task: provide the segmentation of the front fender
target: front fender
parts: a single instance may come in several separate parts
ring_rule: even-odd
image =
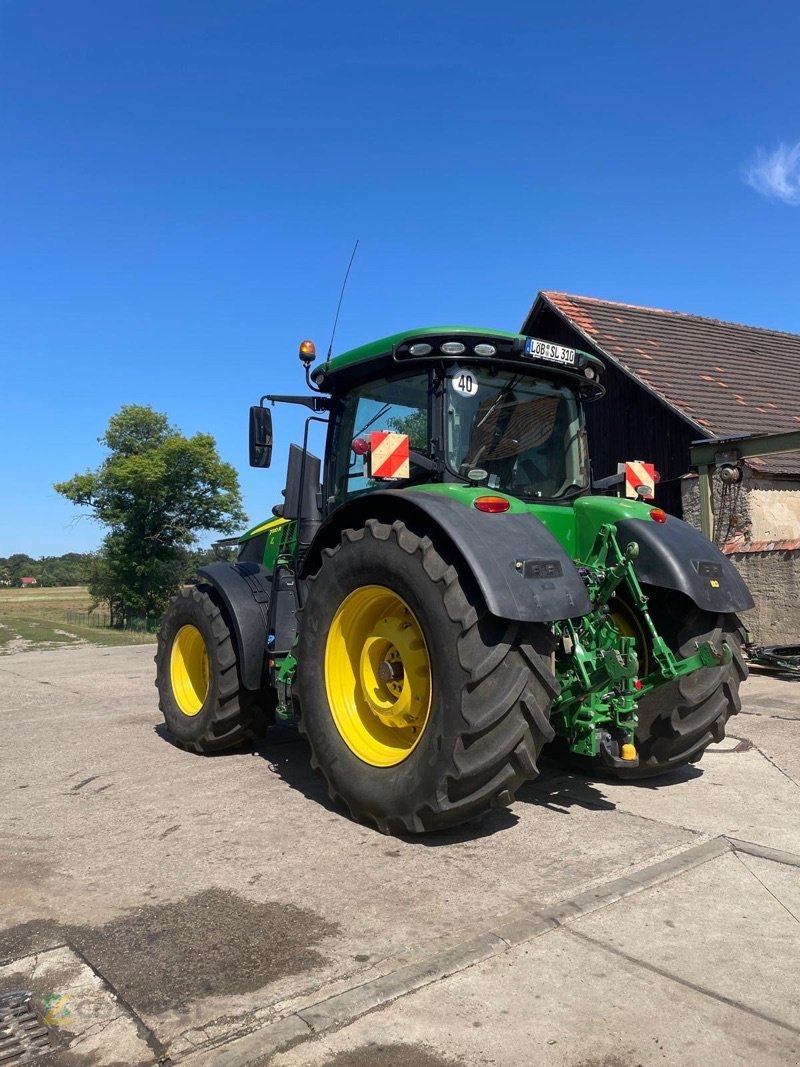
[[[592,609],[584,583],[573,562],[555,538],[535,516],[529,513],[486,514],[436,492],[407,490],[377,490],[337,509],[321,529],[304,563],[304,573],[312,573],[320,563],[322,548],[337,543],[342,529],[362,526],[370,517],[389,524],[400,519],[421,535],[427,534],[437,544],[447,544],[473,575],[491,613],[501,618],[523,622],[550,622],[583,616]]]
[[[269,618],[269,608],[272,584],[272,574],[259,564],[252,562],[227,563],[217,562],[198,568],[198,575],[215,588],[224,605],[236,647],[241,684],[248,690],[258,690],[261,686],[264,674]]]
[[[618,543],[623,551],[630,542],[637,542],[640,550],[633,567],[640,582],[681,592],[688,596],[700,609],[715,613],[733,613],[752,609],[754,601],[745,583],[734,566],[716,545],[707,540],[697,529],[671,516],[662,524],[643,519],[625,519],[616,525]]]

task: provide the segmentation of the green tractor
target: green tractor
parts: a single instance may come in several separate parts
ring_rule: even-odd
[[[271,401],[307,406],[304,446],[291,445],[284,499],[271,518],[241,537],[238,562],[203,566],[197,586],[183,588],[164,615],[156,659],[161,711],[177,743],[201,753],[235,746],[272,722],[296,722],[332,797],[356,818],[390,834],[439,830],[511,802],[519,785],[537,776],[537,760],[545,745],[591,769],[623,778],[644,778],[696,762],[740,706],[744,632],[736,613],[754,606],[749,591],[730,562],[696,530],[643,499],[628,499],[592,490],[582,405],[603,395],[600,360],[586,353],[530,337],[462,327],[439,327],[400,333],[316,364],[310,341],[300,346],[309,394],[265,397],[250,411],[250,463],[268,467],[272,449]],[[324,463],[307,450],[310,422],[328,423]]]

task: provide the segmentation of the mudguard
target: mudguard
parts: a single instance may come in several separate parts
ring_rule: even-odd
[[[700,609],[715,613],[729,613],[747,610],[754,606],[754,601],[745,583],[734,566],[715,544],[708,541],[697,529],[672,516],[663,524],[641,519],[625,519],[616,525],[618,543],[623,550],[632,541],[637,542],[640,550],[633,566],[640,582],[685,593]]]
[[[322,547],[338,542],[339,532],[346,527],[362,525],[371,517],[388,524],[398,519],[412,524],[419,532],[428,534],[434,541],[450,543],[472,573],[491,613],[501,618],[523,622],[551,622],[582,616],[591,610],[591,604],[583,581],[570,557],[543,524],[532,514],[487,514],[450,499],[438,492],[406,490],[378,490],[337,509],[321,529],[304,564],[304,573],[311,573],[319,564]]]
[[[241,684],[248,690],[258,690],[262,684],[264,673],[269,621],[269,608],[272,585],[272,574],[259,564],[252,562],[227,563],[219,562],[200,567],[198,571],[199,577],[213,586],[218,593],[226,609],[236,646]]]

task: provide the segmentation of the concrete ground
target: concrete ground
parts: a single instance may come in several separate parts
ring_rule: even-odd
[[[147,1067],[166,1062],[195,1067],[447,1067],[484,1064],[567,1067],[800,1063],[800,681],[759,674],[744,684],[744,711],[699,765],[644,786],[593,780],[548,765],[511,807],[458,831],[416,839],[390,839],[351,822],[328,803],[301,741],[286,733],[256,751],[204,758],[174,748],[159,723],[150,646],[20,653],[0,658],[0,781],[0,1063],[3,1051],[3,993],[29,989],[54,1049],[30,1062],[55,1067]]]

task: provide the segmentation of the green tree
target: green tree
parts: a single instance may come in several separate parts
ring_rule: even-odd
[[[43,556],[36,561],[26,554],[16,554],[8,558],[0,557],[0,584],[19,585],[22,576],[36,576],[40,586],[76,586],[88,584],[94,555],[86,553],[67,553],[61,556]]]
[[[427,425],[428,421],[427,412],[423,410],[410,412],[407,416],[392,416],[387,420],[387,424],[392,431],[408,435],[411,448],[422,453],[427,453],[429,447]]]
[[[8,557],[6,563],[11,582],[15,586],[19,585],[23,576],[35,576],[35,571],[36,565],[34,560],[26,554],[22,553],[15,553]]]
[[[167,416],[143,405],[125,405],[110,420],[101,442],[110,452],[97,470],[85,472],[53,487],[76,505],[90,508],[94,518],[109,529],[90,579],[89,590],[97,602],[108,601],[116,625],[122,625],[132,617],[156,618],[163,611],[170,596],[184,578],[188,559],[201,531],[230,533],[246,521],[236,471],[219,457],[214,437],[200,432],[189,438],[170,425]]]

